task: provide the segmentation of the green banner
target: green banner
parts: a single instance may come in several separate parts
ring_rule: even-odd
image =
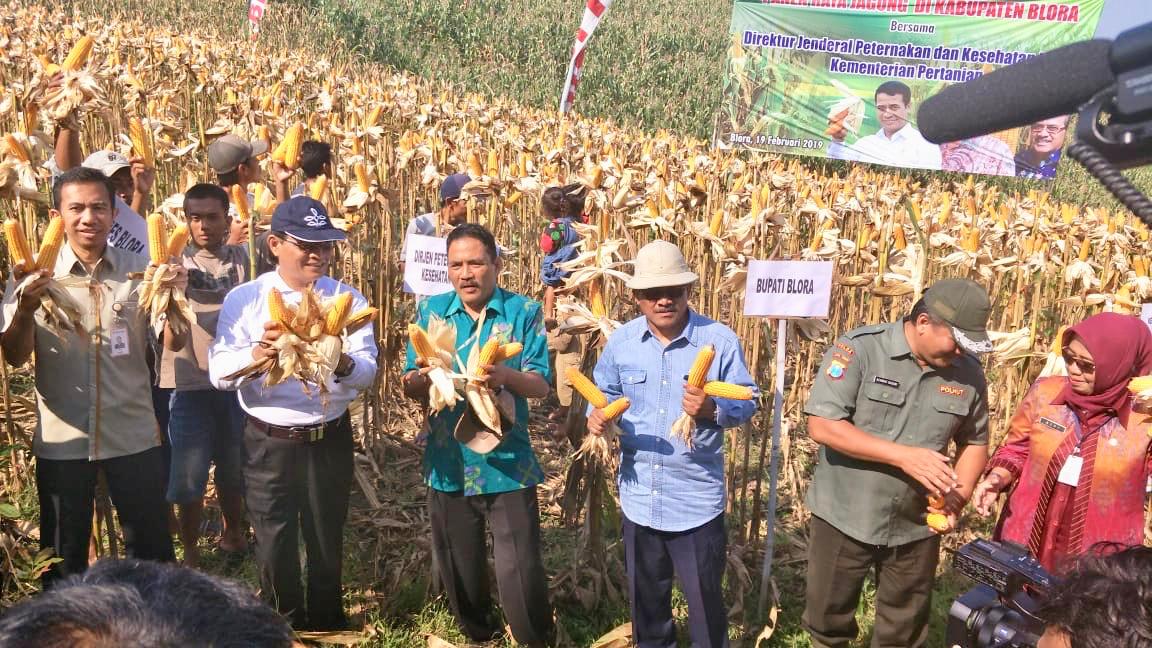
[[[714,143],[717,147],[798,154],[904,167],[1052,179],[1068,133],[1068,117],[1057,117],[1021,128],[939,146],[925,141],[914,125],[919,103],[949,84],[962,82],[1066,44],[1093,37],[1105,0],[1053,0],[1047,3],[975,0],[735,0],[724,72],[722,105],[716,120]]]

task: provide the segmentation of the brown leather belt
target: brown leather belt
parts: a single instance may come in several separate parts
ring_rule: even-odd
[[[334,430],[345,418],[346,414],[326,423],[308,426],[282,426],[271,424],[251,416],[247,417],[251,425],[271,437],[301,442],[315,442],[323,439],[327,430]]]

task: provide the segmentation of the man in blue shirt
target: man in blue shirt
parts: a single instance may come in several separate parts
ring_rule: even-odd
[[[627,323],[610,337],[594,371],[594,382],[611,400],[624,395],[632,404],[619,421],[622,458],[618,477],[634,637],[638,648],[670,648],[677,645],[671,606],[673,575],[678,575],[689,607],[689,628],[693,647],[712,648],[727,646],[727,612],[723,600],[722,579],[726,563],[724,448],[723,429],[747,422],[756,411],[756,402],[712,398],[685,381],[699,349],[711,343],[716,353],[706,378],[755,387],[736,335],[731,329],[690,310],[691,289],[698,277],[688,267],[680,250],[670,242],[654,241],[640,250],[635,261],[635,274],[626,286],[633,289],[641,316]],[[695,421],[691,449],[670,430],[683,409]],[[600,409],[589,411],[588,432],[602,435],[606,423]]]
[[[496,337],[504,343],[522,342],[521,353],[499,364],[485,366],[487,386],[495,393],[507,391],[515,403],[515,419],[494,448],[454,434],[462,417],[472,415],[465,400],[432,415],[423,465],[424,477],[430,489],[428,507],[437,564],[451,608],[462,629],[472,641],[485,642],[503,635],[503,625],[492,618],[485,530],[486,522],[491,528],[495,569],[501,605],[515,640],[525,646],[543,646],[552,643],[554,630],[546,577],[541,558],[537,486],[544,478],[528,437],[529,398],[544,398],[551,389],[546,333],[540,304],[496,286],[501,267],[494,236],[480,224],[464,223],[447,235],[448,274],[455,291],[421,300],[416,321],[425,330],[433,317],[455,326],[457,354],[467,359],[473,347]],[[431,380],[420,368],[410,343],[403,385],[408,398],[426,400]]]

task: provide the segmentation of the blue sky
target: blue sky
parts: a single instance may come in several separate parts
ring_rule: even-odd
[[[1106,0],[1096,34],[1096,38],[1113,38],[1121,32],[1133,27],[1152,22],[1152,0]]]

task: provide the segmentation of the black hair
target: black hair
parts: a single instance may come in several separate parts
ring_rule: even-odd
[[[102,172],[98,170],[80,166],[68,170],[59,175],[52,188],[52,204],[58,211],[61,207],[61,193],[64,186],[72,184],[99,184],[106,189],[110,209],[115,205],[115,192],[111,180]]]
[[[874,95],[874,100],[876,95],[883,93],[889,95],[899,95],[903,98],[905,106],[911,105],[911,88],[903,82],[893,80],[891,81],[886,81],[876,88]]]
[[[26,600],[10,609],[0,619],[0,646],[7,648],[57,648],[117,646],[133,646],[141,648],[166,648],[172,646],[198,646],[235,647],[248,646],[287,647],[292,646],[293,634],[286,620],[273,609],[260,601],[250,589],[237,582],[170,564],[129,559],[98,561],[85,573],[69,577],[41,595]]]
[[[498,259],[498,248],[493,234],[485,226],[475,223],[464,223],[454,228],[448,235],[446,242],[446,247],[450,248],[453,243],[457,240],[465,238],[471,238],[480,241],[484,247],[490,259],[494,262]]]
[[[299,165],[306,178],[312,179],[325,173],[325,166],[330,164],[332,159],[332,148],[329,143],[312,140],[302,142]]]
[[[231,171],[219,173],[217,174],[218,178],[218,185],[222,187],[230,187],[239,183],[239,166],[238,168]]]
[[[582,217],[584,210],[587,194],[587,187],[580,183],[574,183],[561,187],[565,192],[567,208],[566,215],[570,217],[578,219]]]
[[[187,209],[188,200],[216,199],[220,204],[226,213],[229,209],[230,203],[228,192],[218,185],[207,183],[198,183],[187,190],[184,194],[184,208]]]
[[[541,198],[541,209],[544,217],[551,220],[566,216],[569,212],[569,207],[568,198],[564,189],[560,187],[551,187],[545,190]]]
[[[1077,561],[1074,567],[1049,593],[1039,613],[1048,627],[1058,628],[1069,636],[1071,648],[1152,648],[1152,547],[1128,547],[1111,543],[1098,543]]]

